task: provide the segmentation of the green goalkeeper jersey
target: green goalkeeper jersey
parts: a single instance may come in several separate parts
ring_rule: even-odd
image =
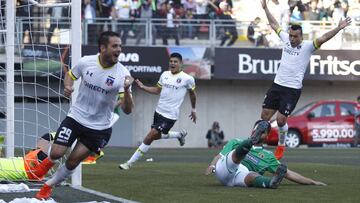
[[[26,180],[28,179],[26,171],[24,165],[24,159],[21,157],[14,157],[12,158],[0,158],[0,180]]]
[[[241,162],[241,164],[245,166],[251,171],[257,172],[262,175],[267,171],[271,173],[275,173],[275,172],[278,167],[280,163],[275,157],[273,153],[270,151],[263,149],[263,147],[259,146],[253,146],[249,152]],[[236,149],[243,140],[239,139],[232,139],[228,141],[228,142],[223,148],[220,154],[224,156],[233,150]]]

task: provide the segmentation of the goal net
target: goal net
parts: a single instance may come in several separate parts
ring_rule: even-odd
[[[81,1],[61,0],[0,0],[0,156],[0,181],[14,182],[19,181],[29,181],[31,174],[31,161],[25,160],[28,156],[41,161],[43,154],[39,155],[29,156],[29,152],[40,147],[46,156],[48,152],[43,144],[49,144],[38,140],[45,134],[51,142],[52,138],[51,133],[56,131],[60,123],[65,117],[69,108],[69,100],[63,96],[63,78],[69,67],[81,57]],[[81,177],[77,172],[75,176],[77,186],[81,184]],[[45,176],[44,181],[57,168],[55,167]]]

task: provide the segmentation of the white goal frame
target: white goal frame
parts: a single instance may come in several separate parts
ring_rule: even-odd
[[[6,129],[5,134],[6,140],[5,145],[6,143],[6,157],[14,157],[15,145],[15,121],[14,117],[15,111],[15,104],[14,100],[15,92],[14,69],[15,55],[15,26],[16,6],[13,0],[6,0],[6,30],[1,30],[0,32],[6,33],[6,93]],[[74,0],[70,3],[61,3],[45,4],[41,4],[34,0],[30,0],[28,1],[34,5],[32,6],[45,7],[71,6],[71,27],[70,32],[71,54],[71,64],[74,65],[81,57],[81,49],[82,39],[81,28],[81,0]],[[81,167],[81,163],[76,169],[74,174],[72,176],[72,186],[82,186]],[[77,92],[80,81],[75,81],[75,90],[71,98],[76,98],[78,92]]]

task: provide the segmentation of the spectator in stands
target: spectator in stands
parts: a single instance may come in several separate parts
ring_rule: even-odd
[[[195,0],[186,0],[183,4],[183,5],[185,12],[185,19],[187,19],[186,23],[187,25],[185,28],[185,37],[192,39],[194,36],[194,20],[193,22],[194,17],[193,15],[196,9],[196,5],[194,1]]]
[[[345,1],[335,0],[332,6],[331,5],[332,17],[333,21],[337,22],[341,19],[346,17],[346,14],[348,10],[348,5]]]
[[[110,19],[102,22],[104,22],[104,27],[99,30],[101,32],[110,30],[109,28],[110,24],[110,20],[111,18],[115,18],[115,10],[114,6],[115,4],[115,0],[97,0],[97,9],[99,14],[97,16],[101,17],[99,18]]]
[[[171,1],[167,4],[166,5],[166,19],[167,19],[166,23],[166,27],[164,32],[162,36],[163,40],[163,45],[168,45],[168,38],[173,37],[175,40],[175,44],[178,45],[179,45],[179,39],[178,26],[179,26],[175,21],[174,23],[174,19],[178,19],[179,18],[178,14],[177,16],[173,7],[173,2]]]
[[[63,16],[64,7],[50,7],[48,11],[48,14],[49,12],[51,18],[50,21],[50,27],[48,31],[47,37],[47,41],[50,45],[51,41],[51,38],[53,35],[56,28],[59,29],[63,27],[63,25],[61,21],[61,19],[64,15]]]
[[[223,25],[224,25],[223,28],[224,31],[222,35],[221,36],[221,41],[220,46],[223,46],[228,39],[229,41],[227,45],[228,46],[229,46],[233,45],[236,41],[238,37],[238,35],[236,27],[236,23],[234,19],[232,18],[231,13],[229,10],[228,4],[224,1],[219,4],[219,5],[220,10],[222,11],[219,16],[219,19],[224,20]]]
[[[304,12],[306,11],[306,7],[305,6],[302,2],[301,0],[291,0],[289,1],[290,13],[290,21],[301,21],[305,19],[304,16]]]
[[[257,47],[263,45],[267,46],[265,35],[267,34],[268,30],[260,27],[261,18],[260,17],[256,17],[250,24],[248,27],[247,32],[247,36],[248,40],[254,43],[255,47]]]
[[[331,7],[333,4],[333,0],[319,0],[318,3],[318,7],[320,10],[320,20],[330,20],[330,19],[332,15]]]
[[[211,148],[220,148],[223,146],[224,142],[224,134],[222,130],[220,129],[219,122],[215,121],[214,122],[211,129],[209,129],[206,135],[206,139],[208,140],[208,147]]]
[[[156,10],[155,0],[140,0],[138,3],[137,8],[139,11],[139,17],[142,19],[151,19],[153,15],[155,8]],[[141,39],[145,37],[146,30],[146,26],[144,25],[139,25],[137,30],[136,41],[136,45],[139,45],[141,40]],[[155,45],[156,33],[156,27],[152,25],[152,31],[153,43],[151,44]]]
[[[89,24],[95,23],[94,22],[95,17],[96,19],[96,11],[94,7],[92,6],[91,1],[91,0],[84,0],[82,3],[82,18],[88,21],[86,22]]]
[[[88,39],[88,43],[91,44],[96,44],[96,39],[93,37],[94,33],[98,33],[97,26],[95,23],[96,15],[96,11],[91,2],[91,0],[84,0],[82,4],[82,18],[86,20]]]
[[[194,19],[197,19],[198,26],[196,26],[196,30],[194,39],[198,39],[200,34],[201,29],[202,27],[206,27],[206,21],[200,21],[203,20],[207,20],[209,19],[208,10],[208,1],[206,0],[195,0],[196,6],[195,12],[193,16],[194,16]]]
[[[132,22],[134,19],[134,10],[132,10],[133,6],[133,1],[131,0],[116,0],[115,6],[117,25],[117,31],[121,36],[121,40],[123,45],[126,45],[128,35],[130,30],[132,26]]]
[[[308,18],[305,20],[316,21],[320,20],[320,9],[318,8],[318,4],[317,0],[312,0],[310,4],[310,7],[308,13]]]
[[[24,19],[29,19],[29,15],[30,17],[32,13],[32,8],[30,4],[29,6],[28,0],[17,0],[16,5],[16,16],[22,18],[23,22],[22,20],[23,39],[23,43],[32,43],[33,40],[32,37],[33,36],[30,32],[32,24],[31,24],[30,20],[26,20]],[[4,3],[1,7],[1,13],[5,14],[5,5]],[[0,37],[1,43],[2,45],[3,43],[4,37]],[[3,35],[2,33],[1,36]]]

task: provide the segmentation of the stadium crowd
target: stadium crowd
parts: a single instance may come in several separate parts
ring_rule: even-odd
[[[155,45],[157,37],[162,39],[162,44],[167,45],[170,38],[175,40],[175,45],[181,45],[180,39],[197,39],[209,36],[210,20],[218,20],[214,22],[225,25],[217,27],[216,33],[217,39],[221,39],[225,34],[229,32],[225,27],[232,26],[236,26],[238,34],[233,32],[231,37],[238,39],[248,40],[256,46],[262,45],[267,46],[272,46],[268,41],[272,41],[271,33],[266,21],[261,21],[256,27],[254,34],[266,36],[264,43],[256,43],[249,37],[246,29],[240,30],[241,25],[246,27],[257,18],[266,19],[261,10],[251,9],[257,6],[258,1],[235,0],[82,0],[82,18],[86,21],[90,43],[94,43],[90,37],[94,32],[99,33],[105,30],[112,30],[120,33],[122,38],[123,44],[126,45],[129,37],[134,38],[137,46],[145,36],[146,27],[139,24],[140,20],[151,19],[162,19],[159,21],[152,21],[151,29],[152,39],[152,44]],[[338,22],[339,19],[349,16],[355,21],[360,21],[360,0],[270,0],[269,7],[274,12],[274,16],[283,28],[287,27],[289,23],[300,21]],[[36,16],[40,17],[39,11],[35,11],[35,7],[28,6],[29,2],[26,0],[17,0],[18,9],[17,16]],[[47,15],[56,18],[69,15],[67,10],[59,8],[48,9]],[[48,27],[49,33],[46,40],[51,44],[51,36],[57,26],[62,26],[58,23],[53,23]],[[69,0],[43,0],[42,3],[67,2]],[[227,9],[220,9],[220,2],[226,2]],[[25,22],[23,30],[29,30],[29,26]],[[112,25],[116,21],[116,26]],[[104,24],[104,26],[99,26],[99,24]],[[256,33],[260,29],[261,33]],[[231,43],[226,44],[231,46]]]

